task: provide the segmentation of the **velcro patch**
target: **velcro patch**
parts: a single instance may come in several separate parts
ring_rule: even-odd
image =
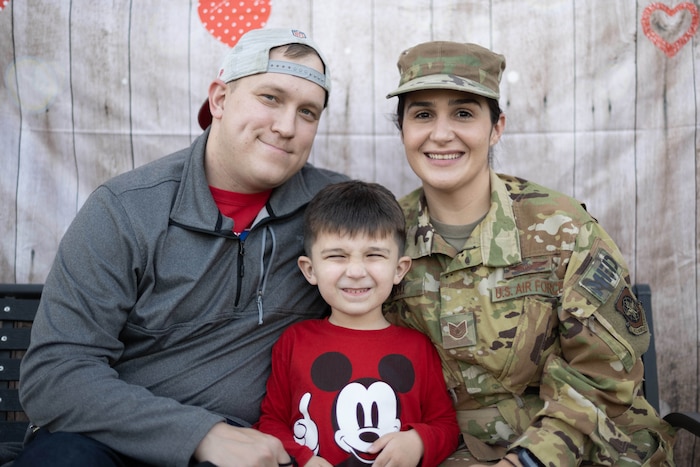
[[[504,285],[497,286],[491,289],[491,302],[498,302],[513,299],[529,295],[540,295],[548,297],[559,297],[562,291],[563,281],[559,280],[549,280],[531,277],[523,277],[525,278],[514,279],[509,281]]]
[[[584,289],[601,304],[605,303],[609,300],[619,283],[623,273],[622,269],[615,259],[606,250],[599,248],[593,254],[592,260],[584,272],[579,281],[579,285]]]
[[[521,262],[514,265],[505,267],[503,276],[505,280],[526,274],[540,273],[541,274],[550,272],[554,269],[553,262],[551,257],[536,257],[534,258],[524,258]]]
[[[620,293],[617,298],[615,308],[625,319],[627,328],[630,333],[634,335],[641,335],[649,331],[645,317],[645,312],[641,303],[633,295],[628,287],[625,287]]]

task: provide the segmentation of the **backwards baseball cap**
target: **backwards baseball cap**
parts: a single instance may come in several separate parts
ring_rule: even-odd
[[[505,57],[476,44],[444,41],[434,41],[420,44],[403,51],[399,58],[397,65],[400,73],[399,87],[387,95],[387,98],[414,91],[429,89],[448,89],[468,92],[489,98],[498,99],[500,95],[499,88],[499,83],[505,67]]]
[[[305,33],[296,29],[272,28],[270,29],[255,29],[244,34],[230,51],[224,59],[217,76],[221,80],[226,83],[248,76],[261,73],[279,73],[292,75],[309,80],[322,87],[326,92],[326,104],[330,93],[331,83],[330,72],[327,62],[319,48]],[[321,73],[314,69],[295,62],[269,59],[270,49],[296,43],[306,45],[313,48],[323,62],[325,73]],[[198,116],[198,120],[202,129],[206,129],[212,122],[212,117],[207,99],[201,107]]]

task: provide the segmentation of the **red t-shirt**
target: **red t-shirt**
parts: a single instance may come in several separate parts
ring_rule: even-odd
[[[234,233],[240,235],[244,230],[248,229],[266,203],[270,196],[271,190],[263,192],[250,194],[237,193],[210,186],[210,190],[214,200],[222,214],[234,220]]]
[[[334,465],[365,465],[373,463],[374,457],[365,452],[372,442],[386,433],[415,429],[424,445],[423,467],[438,465],[457,448],[459,432],[455,412],[446,388],[438,354],[429,339],[418,331],[393,325],[381,330],[353,330],[333,325],[327,319],[303,321],[287,328],[273,348],[271,374],[267,384],[267,393],[261,407],[262,414],[256,428],[280,439],[288,453],[302,466],[316,453]]]

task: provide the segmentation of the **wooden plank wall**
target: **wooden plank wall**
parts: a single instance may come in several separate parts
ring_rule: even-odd
[[[418,184],[404,160],[399,135],[391,120],[395,102],[383,98],[399,81],[395,63],[401,49],[432,39],[478,42],[506,55],[508,66],[503,80],[501,104],[508,116],[506,134],[496,151],[495,168],[557,188],[580,199],[618,242],[630,265],[634,280],[652,284],[663,410],[699,410],[698,223],[699,89],[700,49],[696,32],[698,1],[596,0],[290,0],[242,0],[229,8],[252,9],[252,25],[231,15],[243,29],[265,22],[268,27],[297,27],[311,34],[328,55],[333,77],[333,90],[312,155],[313,163],[386,184],[400,197]],[[228,46],[209,33],[198,16],[198,1],[7,0],[0,2],[0,164],[0,282],[44,282],[61,236],[88,194],[103,180],[187,145],[200,133],[195,116]],[[681,435],[677,445],[679,465],[700,465],[700,446],[689,436]]]

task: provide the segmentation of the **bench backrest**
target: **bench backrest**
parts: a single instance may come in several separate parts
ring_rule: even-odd
[[[651,295],[651,290],[649,284],[635,284],[633,287],[633,292],[641,303],[644,309],[645,315],[651,338],[648,350],[643,354],[642,359],[644,366],[644,370],[643,391],[648,402],[656,409],[657,413],[660,413],[657,365],[655,347],[655,338],[653,322]]]
[[[0,438],[3,442],[22,441],[28,425],[28,421],[19,402],[18,390],[20,361],[29,344],[31,325],[34,319],[42,291],[42,284],[0,284]]]
[[[31,327],[40,299],[43,286],[39,284],[0,284],[0,441],[22,441],[27,428],[28,421],[19,402],[18,391],[20,361],[29,344]],[[643,357],[645,367],[643,389],[646,397],[658,412],[659,407],[658,382],[654,341],[650,286],[646,284],[634,284],[633,291],[643,305],[652,337],[649,349]]]

